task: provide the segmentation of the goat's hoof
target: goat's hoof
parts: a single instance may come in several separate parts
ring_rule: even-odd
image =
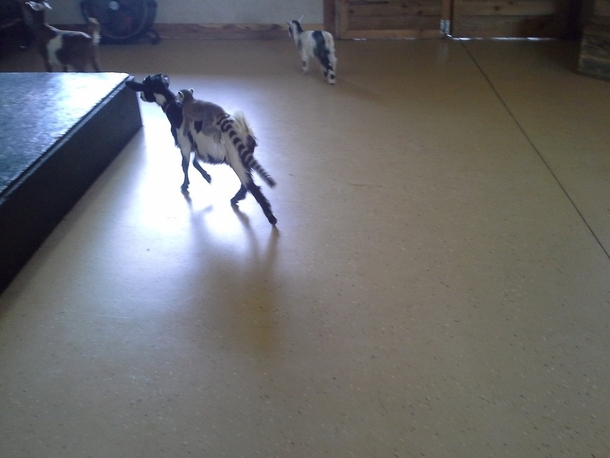
[[[277,219],[274,215],[270,210],[271,209],[267,209],[264,213],[268,220],[270,224],[272,224],[274,227],[277,223]]]

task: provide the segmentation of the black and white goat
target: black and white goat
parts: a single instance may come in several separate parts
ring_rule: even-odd
[[[329,32],[320,30],[310,31],[303,31],[301,24],[303,16],[298,20],[286,21],[289,28],[289,35],[294,39],[296,47],[299,51],[301,59],[303,73],[307,73],[309,66],[309,59],[313,57],[317,58],[321,65],[323,73],[329,84],[335,84],[336,80],[336,73],[337,59],[335,53],[335,49],[333,36]]]
[[[217,126],[220,131],[220,141],[216,141],[213,135],[205,135],[200,121],[188,124],[184,120],[182,106],[176,95],[169,88],[169,76],[162,74],[149,75],[141,82],[136,82],[134,78],[125,82],[130,89],[140,92],[140,98],[145,101],[157,103],[164,111],[170,123],[173,137],[182,154],[182,167],[184,175],[182,190],[186,191],[189,186],[188,170],[191,159],[194,166],[209,184],[212,177],[200,166],[199,161],[212,164],[227,164],[234,170],[241,182],[241,187],[231,200],[231,204],[235,206],[250,192],[259,204],[268,220],[273,226],[278,222],[272,212],[270,203],[253,180],[251,171],[255,170],[270,187],[274,187],[276,183],[264,170],[253,155],[257,141],[243,113],[227,114],[219,119]]]
[[[78,31],[61,30],[47,24],[45,20],[45,10],[50,10],[51,6],[45,1],[29,1],[25,3],[29,8],[30,12],[32,32],[43,60],[46,71],[50,73],[53,69],[52,65],[60,65],[66,72],[70,66],[79,72],[84,72],[89,64],[96,72],[100,72],[97,50],[100,39],[100,24],[93,18],[89,19],[90,34]]]

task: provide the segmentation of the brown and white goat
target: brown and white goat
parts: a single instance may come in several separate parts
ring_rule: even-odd
[[[84,72],[88,64],[97,72],[100,71],[98,60],[97,50],[100,39],[100,25],[94,18],[89,19],[90,34],[78,31],[61,30],[47,24],[45,20],[45,10],[50,10],[51,6],[46,2],[29,1],[25,3],[29,8],[31,20],[31,26],[33,35],[42,58],[47,72],[53,71],[53,65],[60,65],[64,71],[68,71],[68,67],[72,67],[76,72]]]

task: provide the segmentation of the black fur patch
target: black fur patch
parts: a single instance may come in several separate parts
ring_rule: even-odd
[[[296,32],[298,33],[302,33],[303,31],[302,27],[299,21],[295,20],[293,20],[292,23],[294,24]]]
[[[170,122],[172,135],[173,136],[177,147],[178,143],[177,135],[176,131],[181,127],[183,120],[182,111],[182,107],[180,103],[176,101],[169,104],[164,108],[168,119]]]
[[[316,45],[314,50],[314,54],[318,59],[322,59],[322,56],[327,56],[327,51],[325,42],[324,37],[321,31],[315,31],[311,33]]]

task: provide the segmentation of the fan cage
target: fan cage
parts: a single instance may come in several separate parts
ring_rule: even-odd
[[[153,42],[158,41],[158,35],[151,29],[156,16],[157,2],[153,0],[82,0],[81,5],[81,10],[85,19],[94,18],[100,23],[101,29],[100,33],[103,43],[115,44],[130,43],[150,33],[154,35]]]

